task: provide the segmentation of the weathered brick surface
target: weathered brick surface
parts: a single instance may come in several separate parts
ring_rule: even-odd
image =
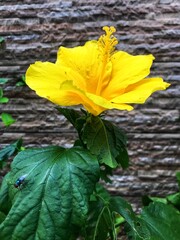
[[[38,97],[26,87],[15,88],[16,81],[26,70],[29,64],[37,60],[46,61],[55,61],[57,49],[61,44],[68,47],[84,44],[86,40],[97,39],[102,32],[101,27],[105,25],[114,25],[117,29],[116,37],[120,40],[118,48],[134,54],[141,54],[152,53],[156,58],[151,74],[161,76],[173,85],[166,91],[156,93],[143,105],[136,106],[134,111],[129,113],[122,111],[109,111],[106,118],[111,120],[126,131],[129,139],[129,152],[131,160],[131,165],[128,171],[117,170],[112,184],[107,187],[115,194],[120,194],[130,199],[134,203],[139,203],[140,196],[144,194],[163,195],[174,192],[177,188],[175,181],[175,172],[180,169],[180,126],[179,122],[180,98],[180,2],[176,0],[100,0],[83,0],[75,1],[41,0],[33,1],[29,0],[19,1],[0,1],[0,36],[5,38],[5,43],[0,50],[0,77],[8,77],[10,81],[5,88],[5,95],[10,98],[10,103],[6,105],[0,105],[0,111],[6,111],[12,114],[18,121],[6,130],[0,122],[1,146],[4,146],[18,137],[23,137],[26,146],[38,146],[52,144],[61,144],[65,146],[71,146],[76,136],[72,126],[66,122],[65,118],[57,113],[52,104]]]

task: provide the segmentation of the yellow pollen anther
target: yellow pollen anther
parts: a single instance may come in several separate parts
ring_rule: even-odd
[[[106,33],[101,36],[100,37],[98,41],[99,48],[102,53],[104,53],[104,54],[108,59],[111,56],[115,49],[115,45],[116,46],[118,42],[116,37],[113,36],[113,33],[117,31],[116,30],[113,26],[109,27],[108,26],[104,26],[103,29],[105,32]]]

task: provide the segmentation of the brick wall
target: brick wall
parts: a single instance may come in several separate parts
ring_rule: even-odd
[[[117,170],[113,180],[113,184],[107,187],[115,194],[120,194],[129,198],[136,204],[144,193],[163,196],[176,190],[175,177],[175,172],[180,169],[180,126],[179,122],[180,96],[180,2],[176,0],[121,0],[82,0],[76,1],[40,0],[32,1],[28,0],[20,1],[0,0],[0,37],[4,37],[5,41],[0,52],[0,77],[8,77],[9,81],[5,88],[5,95],[10,98],[10,104],[0,105],[0,111],[6,111],[12,114],[18,121],[10,127],[6,129],[0,122],[1,148],[19,137],[23,137],[25,146],[38,146],[52,144],[60,144],[64,146],[71,146],[76,135],[71,125],[67,123],[63,116],[57,114],[54,105],[38,97],[27,87],[15,87],[15,83],[26,70],[29,64],[37,60],[44,61],[55,61],[57,49],[61,44],[67,47],[85,44],[86,40],[97,39],[102,32],[101,27],[105,25],[114,25],[117,29],[116,37],[120,40],[118,48],[134,54],[141,54],[152,53],[156,58],[151,74],[160,76],[173,85],[166,91],[153,94],[153,98],[149,99],[146,104],[137,106],[134,111],[129,113],[122,111],[109,111],[107,117],[126,131],[129,139],[129,153],[131,160],[131,165],[128,171]]]

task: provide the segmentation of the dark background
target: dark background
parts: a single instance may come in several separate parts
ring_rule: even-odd
[[[0,77],[8,77],[9,81],[5,86],[4,95],[10,98],[10,102],[0,106],[0,111],[11,113],[17,122],[6,129],[0,121],[0,148],[22,137],[26,147],[34,146],[38,147],[54,144],[59,144],[67,147],[71,146],[75,138],[76,134],[70,124],[66,122],[65,118],[57,113],[53,104],[35,95],[27,86],[17,88],[15,85],[30,64],[38,60],[43,61],[55,61],[57,49],[61,45],[68,47],[83,45],[87,40],[96,39],[102,34],[102,25],[114,25],[117,30],[116,36],[119,40],[118,49],[124,50],[132,54],[145,54],[152,53],[156,58],[151,72],[151,76],[161,76],[171,84],[167,91],[157,92],[143,105],[136,106],[134,111],[130,112],[112,110],[108,112],[106,118],[110,119],[119,126],[124,129],[128,137],[128,146],[131,163],[130,167],[127,171],[117,170],[113,178],[113,183],[107,187],[112,193],[124,196],[138,207],[140,203],[140,197],[144,194],[150,194],[154,196],[163,196],[176,191],[175,172],[180,169],[180,118],[179,114],[180,104],[180,2],[176,0],[124,0],[120,1],[114,0],[94,0],[60,1],[56,0],[16,1],[0,0],[0,37],[4,37],[5,41],[0,51]]]

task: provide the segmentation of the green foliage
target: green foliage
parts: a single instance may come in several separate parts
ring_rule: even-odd
[[[22,146],[22,139],[20,139],[15,142],[7,146],[0,150],[0,169],[2,166],[4,161],[5,161],[9,158],[13,156],[19,152],[20,150],[21,152]]]
[[[0,45],[6,40],[2,37],[0,37]]]
[[[156,197],[144,196],[142,198],[142,202],[144,206],[148,206],[150,203],[155,202],[160,202],[162,203],[171,205],[179,211],[180,211],[180,172],[177,172],[176,174],[177,180],[179,187],[179,192],[169,195],[163,198]]]
[[[108,194],[106,194],[106,189],[96,192],[95,192],[91,202],[87,227],[84,231],[84,235],[86,240],[108,240],[106,239],[117,240],[117,232],[121,232],[118,222],[122,225],[123,221],[125,226],[124,230],[128,237],[128,239],[135,240],[142,240],[146,239],[153,240],[178,240],[180,235],[180,228],[178,227],[180,224],[180,214],[171,206],[158,202],[153,202],[148,206],[143,208],[141,215],[136,215],[133,210],[131,206],[127,201],[120,197],[112,197]]]
[[[38,149],[30,149],[19,152],[22,148],[22,140],[19,140],[0,151],[0,162],[4,162],[10,157],[18,153],[11,164],[11,171],[4,177],[0,191],[0,239],[6,240],[19,239],[23,240],[28,239],[36,240],[43,239],[50,240],[54,239],[61,240],[76,240],[79,236],[83,240],[117,240],[117,236],[123,232],[130,240],[179,240],[180,234],[180,215],[179,211],[180,205],[180,197],[179,192],[163,198],[144,196],[143,201],[144,205],[141,214],[137,215],[133,210],[131,205],[124,199],[118,196],[111,196],[104,187],[98,183],[100,178],[106,181],[110,181],[109,176],[116,167],[120,166],[123,168],[127,168],[129,164],[129,160],[126,146],[127,140],[123,131],[111,123],[98,116],[96,117],[89,114],[84,111],[78,112],[72,109],[61,108],[57,107],[58,111],[65,116],[77,131],[79,137],[72,148],[68,149],[58,146],[54,146]],[[176,173],[179,186],[180,186],[180,173]]]
[[[88,204],[90,196],[99,177],[99,166],[96,158],[82,148],[76,148],[66,149],[54,146],[49,148],[27,150],[20,152],[15,158],[12,164],[12,169],[8,178],[11,182],[15,183],[19,177],[26,176],[24,181],[21,186],[21,190],[15,188],[9,184],[8,189],[9,193],[9,197],[12,203],[12,207],[9,211],[7,216],[0,226],[0,239],[28,239],[29,235],[33,239],[61,239],[68,240],[73,236],[76,228],[85,224],[85,222],[88,210]]]
[[[85,112],[79,113],[73,109],[67,108],[69,109],[57,107],[58,111],[65,116],[78,132],[79,138],[75,143],[75,145],[83,146],[83,147],[88,149],[91,153],[97,156],[100,165],[104,165],[104,170],[101,170],[101,177],[106,181],[110,181],[107,175],[110,175],[112,173],[112,169],[118,167],[120,164],[123,169],[129,167],[129,159],[126,146],[127,144],[127,140],[125,135],[122,130],[117,127],[108,121],[104,120],[97,116],[97,117],[94,116]]]
[[[5,113],[1,113],[0,117],[4,125],[7,127],[14,123],[15,121],[15,119],[10,115],[12,114]],[[6,97],[4,97],[3,89],[1,87],[0,90],[0,104],[5,104],[9,102],[9,99]],[[5,78],[0,78],[0,84],[4,84],[9,80]]]
[[[146,228],[149,233],[148,234],[149,239],[156,240],[170,240],[168,239],[174,240],[178,240],[180,236],[180,227],[179,229],[180,223],[180,213],[179,213],[172,207],[159,202],[154,202],[149,205],[149,206],[144,208],[140,216],[140,218],[143,222],[144,225],[143,228]],[[134,239],[139,239],[135,237]]]
[[[6,103],[10,100],[8,98],[3,96],[3,90],[4,89],[0,88],[0,103]]]
[[[16,120],[10,115],[12,114],[6,113],[2,113],[0,116],[2,120],[2,121],[4,124],[4,125],[8,127],[9,126],[16,122]]]
[[[25,74],[24,76],[23,74],[17,82],[16,85],[18,87],[25,86],[26,84]]]
[[[179,187],[179,192],[180,190],[180,172],[177,172],[176,175],[177,180]]]
[[[0,37],[0,51],[2,47],[3,49],[5,45],[5,41],[4,37]]]
[[[127,152],[126,147],[126,140],[125,136],[120,129],[115,126],[111,123],[107,121],[103,120],[102,121],[100,117],[95,117],[91,115],[87,120],[84,127],[82,137],[84,142],[87,146],[88,149],[94,154],[98,156],[100,164],[104,164],[110,167],[111,168],[116,168],[121,162],[123,167],[127,167],[128,165],[128,161],[129,161]]]
[[[8,79],[6,78],[0,78],[0,84],[4,84],[8,82]]]

